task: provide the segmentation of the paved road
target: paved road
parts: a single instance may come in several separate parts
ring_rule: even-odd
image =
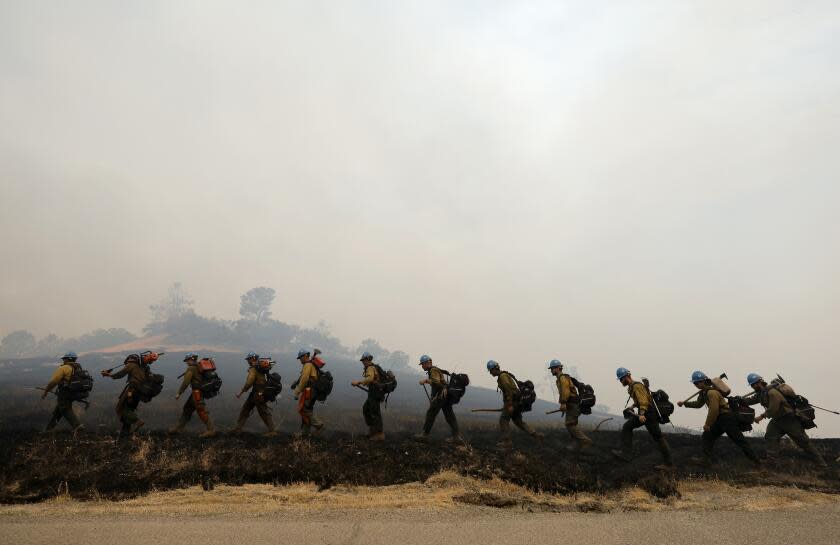
[[[562,541],[606,545],[696,545],[705,541],[730,545],[765,543],[806,543],[810,545],[835,545],[840,542],[840,504],[799,511],[743,512],[716,511],[592,514],[567,513],[551,514],[534,514],[489,510],[465,510],[462,519],[452,513],[443,515],[426,512],[400,512],[372,522],[364,521],[372,512],[341,512],[331,516],[319,514],[312,517],[295,514],[247,518],[228,516],[169,518],[157,516],[98,518],[87,516],[57,519],[25,517],[5,517],[0,520],[0,543],[20,545],[64,543],[106,545],[185,545],[194,543],[204,545],[243,543],[250,545],[289,543],[321,544],[404,545],[442,543],[458,545],[512,543],[553,545]],[[570,540],[559,537],[569,532],[578,537]]]

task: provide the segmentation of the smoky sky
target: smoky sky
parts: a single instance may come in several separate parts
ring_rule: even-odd
[[[613,377],[620,364],[680,397],[691,392],[690,371],[728,372],[739,391],[747,372],[780,373],[815,402],[833,403],[840,359],[840,227],[840,153],[840,9],[835,2],[766,1],[724,2],[71,2],[4,1],[0,5],[0,226],[3,232],[0,335],[20,328],[70,337],[98,327],[124,327],[138,333],[150,317],[148,308],[175,281],[183,282],[201,313],[235,319],[241,292],[262,284],[277,289],[276,318],[309,326],[322,319],[350,347],[367,336],[416,356],[429,352],[440,365],[468,371],[479,384],[490,385],[483,363],[492,357],[522,377],[544,378],[546,361],[555,357],[574,365],[606,403],[619,408],[626,398]],[[820,416],[820,434],[840,434],[840,418]]]

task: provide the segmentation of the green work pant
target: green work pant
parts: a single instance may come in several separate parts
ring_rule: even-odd
[[[363,406],[362,412],[365,422],[372,433],[379,433],[383,432],[383,423],[380,406],[381,402],[379,399],[370,394],[369,394]]]
[[[451,430],[452,436],[457,436],[459,433],[458,423],[452,405],[447,398],[440,394],[432,398],[429,408],[427,411],[423,431],[427,436],[431,430],[439,412],[443,411],[444,417]]]
[[[793,412],[783,416],[771,419],[767,427],[765,435],[767,454],[770,458],[777,456],[780,448],[780,441],[783,436],[788,435],[794,443],[811,456],[816,461],[822,465],[826,464],[822,457],[813,445],[799,421]]]
[[[59,393],[57,396],[57,403],[50,420],[47,425],[46,430],[48,431],[54,429],[61,419],[64,418],[71,426],[74,430],[79,427],[80,423],[72,408],[72,401],[66,396]]]
[[[758,458],[741,431],[736,418],[732,413],[724,413],[719,415],[715,423],[711,426],[709,431],[704,431],[702,435],[702,445],[703,455],[710,460],[714,457],[713,451],[715,443],[724,433],[742,450],[748,459],[757,462]]]
[[[510,423],[511,421],[519,428],[530,435],[534,435],[534,430],[522,420],[522,412],[518,409],[514,409],[511,415],[504,411],[500,414],[499,426],[501,434],[504,440],[510,440]]]
[[[255,408],[269,431],[274,431],[274,424],[272,414],[265,401],[262,401],[262,396],[252,391],[241,408],[236,427],[241,429]],[[258,396],[260,401],[255,400]]]

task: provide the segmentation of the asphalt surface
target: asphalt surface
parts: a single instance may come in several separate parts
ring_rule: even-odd
[[[534,514],[486,509],[464,509],[463,513],[405,512],[340,512],[327,516],[323,514],[243,518],[231,516],[177,518],[135,516],[51,518],[11,517],[0,520],[0,542],[17,545],[65,543],[107,545],[177,545],[200,543],[204,545],[243,543],[253,545],[285,543],[390,545],[442,543],[471,544],[546,543],[572,542],[605,545],[664,545],[697,544],[705,541],[730,545],[765,543],[807,543],[811,545],[836,545],[840,539],[840,504],[810,509],[758,512],[714,511],[658,512],[628,512],[608,514],[561,513],[557,514]]]

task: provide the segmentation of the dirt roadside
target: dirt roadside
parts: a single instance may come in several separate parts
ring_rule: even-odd
[[[557,543],[570,534],[578,541],[603,545],[677,545],[719,541],[724,534],[729,545],[802,542],[811,545],[833,545],[837,543],[837,521],[840,516],[840,506],[834,504],[805,510],[750,512],[737,511],[629,512],[608,514],[562,513],[557,514],[508,512],[485,508],[458,508],[446,513],[413,509],[395,513],[383,511],[372,517],[370,513],[351,511],[298,517],[213,515],[208,517],[186,518],[159,515],[136,517],[122,515],[111,517],[78,516],[71,519],[36,517],[0,519],[0,542],[21,545],[71,542],[80,544],[115,545],[182,545],[186,543],[218,544],[243,543],[254,545],[287,543],[357,544],[372,545],[427,545],[431,542],[451,542],[464,544]]]
[[[590,543],[617,544],[695,544],[725,534],[727,543],[774,543],[803,538],[810,545],[836,543],[837,521],[840,514],[840,496],[790,487],[736,487],[720,481],[687,481],[679,484],[679,494],[662,500],[636,486],[607,493],[558,494],[539,492],[499,479],[480,480],[446,470],[422,482],[380,487],[339,485],[322,491],[316,484],[219,486],[207,492],[198,486],[152,493],[121,501],[79,501],[65,494],[44,502],[0,506],[0,541],[18,544],[68,542],[87,543],[128,545],[153,542],[161,544],[192,542],[207,544],[242,542],[257,544],[293,540],[309,543],[411,544],[442,540],[463,543],[555,543],[570,530]]]

